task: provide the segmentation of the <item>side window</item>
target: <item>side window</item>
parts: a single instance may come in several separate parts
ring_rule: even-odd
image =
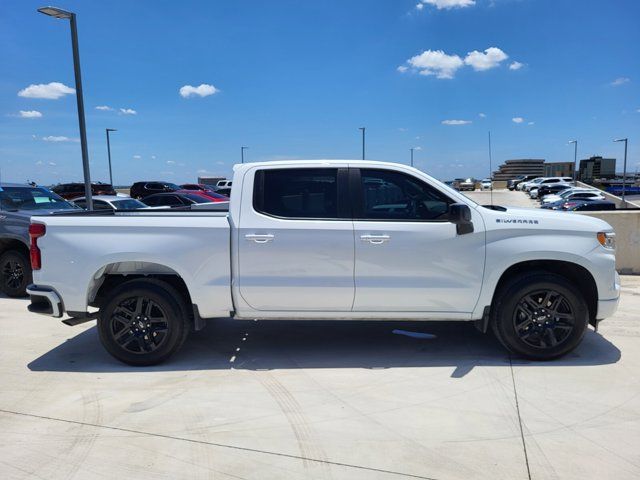
[[[362,206],[361,219],[408,221],[435,221],[447,219],[449,206],[453,201],[440,192],[412,176],[403,173],[387,170],[361,169]]]
[[[149,206],[158,206],[159,204],[159,197],[149,197],[145,199],[144,198],[144,203]]]
[[[254,209],[261,213],[278,217],[291,218],[334,219],[338,218],[338,172],[337,168],[305,169],[268,169],[257,171],[254,183]]]
[[[171,195],[164,196],[164,200],[161,204],[163,205],[176,206],[181,206],[186,203],[184,201],[179,198],[175,196]]]
[[[162,190],[163,188],[161,184],[157,183],[148,183],[145,185],[145,189],[152,190]]]
[[[102,201],[99,200],[94,202],[94,209],[97,210],[111,210],[112,208],[110,205]]]
[[[73,202],[80,207],[84,209],[86,209],[86,200],[78,200]]]

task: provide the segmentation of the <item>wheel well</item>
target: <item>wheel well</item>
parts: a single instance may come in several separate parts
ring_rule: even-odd
[[[18,240],[14,239],[2,239],[0,242],[0,255],[10,250],[17,250],[23,253],[28,256],[29,254],[29,248],[22,242]]]
[[[187,287],[180,275],[162,274],[109,274],[103,277],[102,283],[96,292],[94,297],[89,304],[93,307],[101,308],[104,302],[105,295],[119,285],[127,281],[138,279],[152,278],[168,284],[178,291],[183,297],[189,308],[193,306],[191,298]]]
[[[536,270],[539,271],[544,271],[564,277],[577,287],[587,302],[590,323],[594,323],[597,312],[597,307],[598,295],[596,282],[590,272],[585,268],[577,264],[569,262],[554,260],[533,260],[519,263],[511,266],[503,273],[497,285],[494,295],[494,299],[499,291],[505,286],[507,282],[516,276]]]

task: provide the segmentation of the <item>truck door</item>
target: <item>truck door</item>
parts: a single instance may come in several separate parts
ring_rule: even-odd
[[[479,296],[482,283],[485,258],[485,231],[484,224],[478,213],[472,208],[474,232],[460,235],[456,231],[456,226],[447,220],[449,205],[455,202],[444,193],[410,173],[387,169],[355,169],[350,170],[355,237],[355,277],[356,289],[353,311],[426,312],[472,312]]]
[[[241,297],[251,308],[264,311],[351,311],[354,295],[354,242],[353,225],[347,195],[348,169],[333,165],[329,168],[305,167],[286,168],[274,166],[258,167],[253,171],[249,171],[242,186],[242,202],[237,236],[238,266],[237,280]]]

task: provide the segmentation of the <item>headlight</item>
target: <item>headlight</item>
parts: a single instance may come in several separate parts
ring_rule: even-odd
[[[600,244],[604,247],[608,249],[615,250],[615,233],[611,232],[597,232],[597,238]]]

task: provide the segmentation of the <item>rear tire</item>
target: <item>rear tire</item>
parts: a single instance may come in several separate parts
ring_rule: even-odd
[[[534,272],[513,279],[498,292],[492,308],[492,328],[497,339],[512,353],[534,360],[552,360],[567,354],[578,346],[587,330],[589,314],[586,301],[581,293],[565,278],[555,274],[543,272]]]
[[[0,255],[0,290],[10,297],[16,297],[25,296],[27,286],[32,283],[32,272],[29,257],[19,250],[10,250]]]
[[[183,297],[179,292],[166,283],[155,279],[137,279],[122,283],[107,294],[98,318],[98,330],[101,343],[110,354],[120,361],[133,366],[149,366],[163,362],[179,350],[183,344],[189,332],[188,322],[190,315]]]

